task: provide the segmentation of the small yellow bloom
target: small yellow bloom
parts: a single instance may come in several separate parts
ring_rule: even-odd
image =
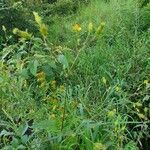
[[[40,85],[39,87],[41,88],[45,86],[45,74],[42,70],[42,72],[40,72],[36,74],[37,80],[38,83],[39,81]]]
[[[88,31],[91,33],[93,30],[93,23],[91,21],[88,26]]]
[[[116,92],[118,92],[122,89],[118,86],[115,87]]]
[[[80,32],[82,29],[80,25],[81,24],[77,24],[73,25],[73,30],[77,32]]]
[[[51,80],[51,85],[55,85],[56,83],[56,81],[54,79],[52,82]]]
[[[20,30],[18,28],[14,28],[13,30],[13,34],[18,34],[16,33]]]
[[[38,78],[45,78],[45,73],[42,71],[36,74],[37,79]]]
[[[63,85],[60,86],[60,91],[63,92],[65,91],[65,86]]]
[[[107,116],[109,117],[113,117],[116,113],[116,109],[112,109],[114,110],[108,112]]]
[[[102,22],[99,27],[98,27],[96,31],[96,35],[100,35],[104,28],[105,24],[106,23]]]
[[[27,40],[31,39],[31,36],[33,36],[26,31],[21,31],[20,29],[16,28],[14,28],[13,31],[13,33],[19,36],[23,39]]]
[[[94,145],[93,150],[106,150],[106,146],[101,143],[94,143]]]
[[[43,23],[40,27],[40,32],[43,37],[46,37],[48,33],[48,29],[46,25],[44,24]]]
[[[126,126],[123,126],[121,129],[123,132],[126,128]]]
[[[45,80],[41,81],[41,83],[39,87],[41,88],[45,86],[46,85],[44,81]]]
[[[105,77],[102,77],[102,81],[106,86],[107,81]]]
[[[35,20],[40,27],[42,23],[42,20],[40,16],[39,16],[37,12],[33,12],[33,14],[35,18]]]
[[[144,80],[144,82],[143,83],[147,85],[149,82],[149,80]]]

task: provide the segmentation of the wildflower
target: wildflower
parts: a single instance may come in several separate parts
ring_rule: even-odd
[[[82,29],[80,25],[81,24],[77,24],[73,25],[73,30],[77,32],[80,32]]]
[[[88,30],[90,34],[93,30],[93,23],[91,21],[88,26]]]
[[[33,14],[35,18],[35,20],[40,27],[42,23],[42,20],[40,16],[39,16],[37,12],[33,12]]]
[[[45,80],[45,74],[42,70],[42,72],[37,73],[36,78],[37,76],[38,81],[42,81]]]
[[[43,72],[39,72],[41,73],[37,73],[36,78],[37,76],[37,82],[41,83],[40,84],[40,88],[44,87],[45,85],[45,73]]]
[[[118,86],[116,86],[115,89],[116,92],[118,92],[122,89]]]
[[[111,118],[112,117],[116,114],[116,109],[112,109],[114,110],[108,112],[107,116]]]
[[[2,26],[2,30],[5,32],[6,32],[6,28],[3,24]]]
[[[48,29],[46,25],[44,24],[43,23],[40,27],[40,32],[43,37],[46,37],[48,33]]]
[[[123,132],[126,128],[126,126],[123,126],[121,129]]]
[[[63,85],[60,86],[60,91],[63,92],[65,91],[65,86]]]
[[[149,82],[148,80],[144,80],[144,82],[143,83],[147,85]]]
[[[104,146],[102,143],[94,143],[94,147],[93,150],[106,150],[105,144]]]
[[[33,12],[35,19],[36,22],[39,26],[39,30],[42,36],[45,37],[46,37],[48,33],[48,29],[46,25],[43,23],[42,24],[42,19],[38,14],[37,12]]]
[[[20,30],[18,28],[14,28],[13,30],[13,34],[18,34],[16,33]]]
[[[31,39],[31,36],[33,36],[26,31],[22,31],[17,28],[14,28],[13,30],[13,34],[15,34],[19,36],[23,39],[27,40]]]
[[[39,87],[41,88],[45,86],[45,82],[43,81],[40,85]]]
[[[102,81],[106,86],[107,81],[105,77],[102,77]]]
[[[103,30],[103,29],[105,25],[105,24],[106,23],[102,22],[99,27],[98,27],[96,31],[96,35],[100,35]]]

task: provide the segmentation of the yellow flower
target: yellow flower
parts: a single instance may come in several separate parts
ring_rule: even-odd
[[[108,112],[107,116],[109,117],[113,117],[116,113],[116,109],[112,109],[114,110]]]
[[[42,24],[42,19],[38,14],[37,12],[33,12],[35,19],[36,23],[39,25],[39,30],[42,36],[45,37],[47,36],[48,32],[48,28],[43,22]]]
[[[126,128],[126,126],[123,126],[121,129],[123,132]]]
[[[94,145],[93,150],[106,150],[105,144],[104,146],[102,143],[94,143]]]
[[[48,33],[48,29],[46,25],[45,24],[41,24],[40,28],[40,32],[42,36],[46,37]]]
[[[40,84],[40,88],[44,87],[45,85],[45,74],[42,70],[42,72],[37,73],[36,78],[37,76],[37,82],[41,83]]]
[[[73,25],[73,30],[77,32],[80,32],[82,29],[80,25],[81,24],[77,24]]]
[[[60,91],[63,92],[65,91],[65,86],[63,85],[60,86]]]
[[[100,35],[103,30],[103,29],[105,25],[105,24],[106,23],[102,22],[99,27],[98,27],[96,31],[96,35]]]
[[[146,84],[146,86],[149,82],[149,80],[144,80],[144,84]]]
[[[88,31],[91,33],[93,30],[93,23],[91,21],[88,26]]]
[[[118,92],[122,89],[118,86],[115,87],[116,92]]]
[[[45,78],[45,73],[42,71],[38,73],[37,72],[36,76],[38,79],[43,78]]]
[[[13,30],[13,34],[17,34],[19,30],[18,28],[14,28]]]
[[[42,23],[42,20],[40,16],[39,16],[37,12],[33,12],[33,14],[35,18],[35,20],[40,27]]]
[[[16,28],[14,28],[13,31],[13,33],[19,36],[23,39],[27,40],[31,39],[31,36],[33,36],[26,31],[21,31],[20,29]]]

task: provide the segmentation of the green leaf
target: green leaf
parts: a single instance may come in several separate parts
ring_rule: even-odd
[[[29,65],[29,69],[31,74],[35,76],[37,72],[37,68],[39,64],[37,60],[32,61]]]
[[[63,54],[58,55],[58,59],[57,57],[59,64],[60,62],[63,66],[63,70],[64,69],[68,68],[69,64],[68,66],[68,62],[66,58]]]
[[[43,121],[36,123],[32,126],[33,128],[39,130],[43,130],[43,129],[47,131],[48,132],[57,132],[59,129],[57,122],[54,120],[43,120]]]

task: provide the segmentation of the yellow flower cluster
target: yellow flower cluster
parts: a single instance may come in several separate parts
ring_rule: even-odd
[[[149,84],[149,80],[144,80],[144,82],[142,82],[146,85]]]
[[[148,119],[146,115],[147,111],[148,113],[148,108],[146,107],[145,106],[144,110],[143,107],[142,103],[138,102],[134,103],[133,102],[133,106],[136,111],[139,118],[142,119],[147,120]],[[144,114],[141,110],[142,108],[144,111]]]
[[[32,35],[27,32],[28,31],[23,31],[17,28],[14,28],[13,30],[13,34],[15,34],[19,36],[20,38],[21,36],[21,39],[27,40],[31,39]]]
[[[80,32],[82,29],[80,24],[76,24],[74,25],[73,26],[73,30],[77,32]]]
[[[105,26],[105,23],[103,21],[99,26],[96,31],[96,35],[100,35],[103,30]]]
[[[94,28],[93,27],[93,23],[91,21],[88,26],[88,32],[91,33],[92,32]]]
[[[36,76],[37,78],[37,82],[41,83],[40,84],[40,87],[43,87],[45,84],[45,73],[43,72],[39,72],[39,74],[38,72]]]
[[[95,34],[97,35],[95,36],[100,35],[104,28],[105,27],[105,23],[103,21],[98,27]],[[77,23],[72,26],[74,27],[72,27],[74,31],[79,32],[83,29],[82,28],[80,24],[78,23]],[[91,21],[88,25],[88,32],[90,33],[94,31],[94,26],[92,22]]]
[[[96,142],[98,143],[94,143],[94,145],[93,150],[106,150],[106,146],[104,144],[100,143]]]
[[[45,37],[48,35],[48,28],[42,21],[42,19],[37,12],[33,12],[34,17],[36,22],[39,26],[39,30],[42,36]]]
[[[114,110],[109,111],[107,115],[107,116],[111,118],[112,117],[114,117],[116,113],[116,109],[112,109]]]

